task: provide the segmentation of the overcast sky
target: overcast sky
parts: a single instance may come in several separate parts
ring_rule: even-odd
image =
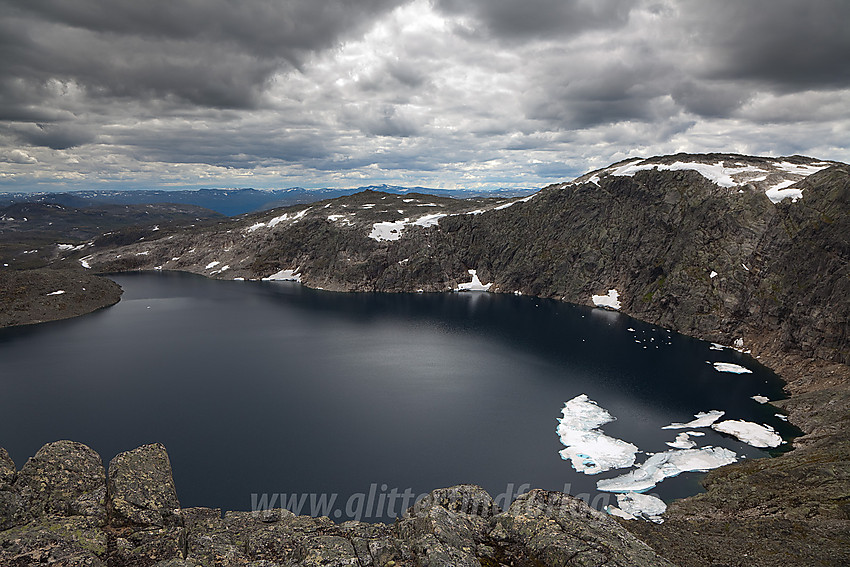
[[[129,188],[244,187],[352,187],[380,183],[448,188],[541,187],[630,156],[719,151],[764,155],[802,154],[850,162],[850,1],[841,0],[0,0],[0,191]]]

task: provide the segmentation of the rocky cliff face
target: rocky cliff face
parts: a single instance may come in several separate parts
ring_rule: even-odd
[[[436,490],[408,510],[394,525],[348,522],[337,525],[327,518],[312,518],[277,509],[254,512],[226,512],[205,508],[180,509],[168,456],[162,444],[147,445],[115,456],[105,473],[99,456],[83,444],[60,440],[45,446],[17,472],[5,450],[0,451],[0,564],[11,567],[36,565],[141,567],[238,566],[361,567],[406,566],[572,566],[587,565],[663,567],[670,564],[608,517],[565,494],[535,490],[517,499],[507,511],[502,512],[484,490],[471,484]]]

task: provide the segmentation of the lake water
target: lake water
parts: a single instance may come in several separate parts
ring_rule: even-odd
[[[181,505],[247,510],[263,499],[278,507],[280,495],[305,501],[301,513],[309,513],[312,502],[335,498],[326,513],[336,518],[391,519],[403,502],[391,494],[416,494],[459,483],[479,483],[495,496],[518,491],[522,485],[589,494],[598,506],[608,499],[595,492],[596,480],[622,475],[623,469],[593,476],[576,473],[557,453],[563,448],[555,431],[564,402],[584,392],[618,419],[602,427],[606,434],[634,443],[644,452],[661,452],[678,432],[660,429],[673,421],[688,422],[697,411],[726,410],[726,418],[768,423],[787,436],[791,429],[774,416],[775,409],[749,399],[757,393],[774,399],[782,397],[780,380],[748,356],[729,350],[710,350],[710,345],[612,312],[533,298],[481,293],[441,294],[334,293],[304,288],[295,283],[218,281],[181,273],[113,275],[126,292],[118,305],[74,320],[0,330],[0,441],[19,467],[46,442],[67,438],[88,444],[108,462],[115,454],[149,442],[163,442],[169,451]],[[697,472],[662,481],[652,492],[668,500],[700,491]],[[749,459],[767,454],[706,428],[699,445],[722,445]],[[707,361],[734,362],[754,370],[743,375],[718,372]]]

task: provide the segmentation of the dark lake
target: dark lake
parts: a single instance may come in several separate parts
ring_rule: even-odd
[[[785,435],[790,431],[770,406],[754,402],[750,396],[782,397],[780,380],[750,357],[655,327],[613,312],[526,297],[480,293],[413,294],[335,293],[308,289],[294,283],[217,281],[185,273],[113,275],[126,292],[118,305],[74,320],[0,330],[0,441],[19,467],[45,443],[67,438],[88,444],[108,462],[116,453],[158,441],[168,448],[181,505],[247,510],[264,494],[308,499],[300,513],[311,513],[309,495],[337,497],[328,513],[339,519],[359,517],[388,519],[389,494],[416,494],[459,483],[479,483],[495,497],[524,485],[589,494],[600,505],[607,497],[597,497],[595,481],[620,475],[624,469],[593,476],[578,474],[557,453],[563,448],[555,431],[564,402],[584,392],[618,419],[601,429],[648,452],[665,451],[678,432],[660,429],[673,421],[688,422],[697,411],[726,410],[726,418],[768,423]],[[699,492],[698,473],[688,473],[663,481],[652,493],[669,499]],[[706,428],[699,445],[721,445],[751,459],[767,453]],[[733,362],[754,370],[743,375],[718,372],[707,361]],[[362,508],[371,489],[373,505],[371,515]]]

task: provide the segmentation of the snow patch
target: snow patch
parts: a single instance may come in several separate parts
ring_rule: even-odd
[[[729,188],[737,186],[741,184],[734,180],[732,176],[748,172],[758,172],[763,174],[764,170],[753,166],[725,167],[724,161],[713,164],[707,164],[695,162],[676,162],[670,165],[664,164],[642,164],[633,162],[619,167],[612,171],[610,175],[619,176],[634,176],[637,172],[655,169],[662,171],[672,171],[693,170],[698,172],[705,178],[719,186]]]
[[[274,228],[278,224],[285,221],[292,221],[294,222],[302,218],[310,209],[309,207],[296,213],[291,216],[287,213],[271,219],[268,223],[268,228]]]
[[[618,298],[620,293],[615,289],[609,289],[607,295],[592,295],[591,299],[595,306],[609,308],[614,310],[618,310],[621,308],[621,304]]]
[[[483,284],[480,280],[477,275],[477,271],[471,269],[467,271],[472,277],[471,282],[459,284],[456,291],[488,291],[492,285],[492,282],[487,284]]]
[[[709,275],[710,279],[714,279],[718,274],[717,272],[712,270]]]
[[[48,296],[52,296],[65,294],[66,293],[65,290],[59,290],[45,294]]]
[[[70,244],[57,243],[56,246],[61,251],[77,251],[83,249],[85,246],[85,244],[76,245]]]
[[[743,442],[753,446],[762,448],[775,447],[779,446],[782,442],[782,438],[776,433],[774,429],[767,425],[762,425],[742,420],[729,420],[711,425],[717,431],[731,435]]]
[[[438,213],[438,214],[426,215],[416,220],[412,224],[423,227],[429,227],[438,225],[438,220],[449,215]]]
[[[289,269],[285,269],[262,279],[264,281],[290,281],[301,282],[301,274],[295,270]]]
[[[772,186],[765,190],[765,195],[769,198],[772,203],[777,204],[787,198],[791,198],[793,204],[799,199],[802,199],[802,189],[798,188],[789,189],[789,187],[797,182],[796,180],[786,180]]]
[[[220,262],[218,261],[213,261],[211,262],[205,266],[205,269],[211,269],[220,264]]]
[[[571,461],[573,467],[576,471],[592,475],[612,469],[633,466],[638,447],[625,441],[608,436],[598,429],[601,425],[614,421],[614,417],[585,394],[581,394],[565,403],[556,431],[566,448],[559,452],[562,459]]]
[[[400,221],[387,221],[374,223],[368,237],[378,241],[393,241],[399,239],[409,219],[406,218]]]
[[[91,269],[91,267],[89,264],[86,259],[80,259],[79,261],[82,267],[86,269]]]

